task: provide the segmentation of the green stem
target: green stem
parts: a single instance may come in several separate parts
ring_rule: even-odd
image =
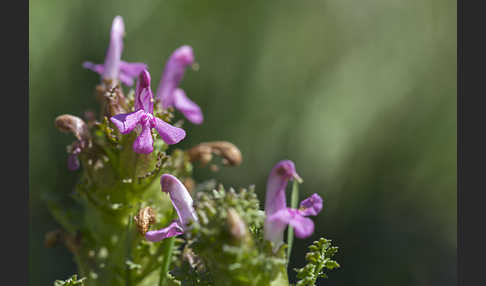
[[[175,236],[168,238],[165,242],[163,253],[163,255],[164,259],[162,263],[159,282],[159,286],[166,286],[167,284],[167,279],[168,273],[172,258],[172,253],[175,240]],[[170,220],[168,221],[173,221],[175,214],[173,210],[172,210],[169,215]]]
[[[167,279],[169,268],[172,258],[172,252],[174,244],[175,238],[175,236],[168,238],[166,247],[164,253],[164,261],[163,261],[160,275],[159,286],[166,286],[167,284]]]
[[[130,233],[131,227],[132,217],[130,214],[127,228],[126,247],[126,261],[131,260],[131,237]],[[126,265],[126,286],[130,286],[131,284],[131,278],[129,265]]]
[[[293,183],[291,195],[291,207],[292,209],[296,209],[298,204],[299,194],[298,184],[297,180],[293,180]],[[288,244],[287,253],[287,264],[290,259],[294,235],[293,229],[290,225],[288,228],[287,237],[287,246]]]

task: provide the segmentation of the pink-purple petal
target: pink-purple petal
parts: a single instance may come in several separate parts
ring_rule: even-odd
[[[130,76],[124,73],[120,72],[118,76],[120,81],[127,86],[132,86],[134,83],[134,79]]]
[[[128,63],[121,60],[120,71],[118,77],[120,81],[124,84],[128,86],[132,86],[134,82],[134,77],[138,76],[146,65],[142,63]],[[85,61],[82,66],[87,69],[89,69],[101,75],[103,74],[104,70],[104,64],[95,64],[91,62]]]
[[[133,144],[133,149],[136,153],[143,154],[148,154],[152,152],[153,150],[153,138],[151,132],[151,127],[149,121],[147,120],[141,124],[142,126],[142,130],[141,132],[135,140]]]
[[[136,108],[140,108],[140,107],[147,113],[153,114],[153,97],[152,92],[150,88],[144,88],[137,97],[136,103],[137,102]]]
[[[140,74],[137,83],[135,93],[135,110],[142,109],[146,112],[153,114],[153,95],[150,86],[150,75],[147,70],[143,70]]]
[[[104,79],[118,79],[120,70],[120,66],[121,56],[123,48],[123,38],[125,33],[125,29],[122,17],[120,16],[116,16],[113,21],[110,36],[110,41],[109,45],[105,59],[104,66],[104,70],[102,75]]]
[[[299,211],[301,215],[306,216],[311,216],[309,215],[315,216],[322,210],[323,202],[322,198],[317,194],[315,193],[300,203]]]
[[[162,191],[168,193],[170,197],[172,203],[177,213],[179,220],[181,226],[185,229],[187,225],[190,221],[197,221],[197,217],[195,211],[193,207],[193,200],[188,191],[181,181],[174,176],[169,174],[163,174],[160,179],[161,187]]]
[[[156,99],[162,103],[162,107],[165,109],[173,105],[173,92],[178,86],[184,75],[185,69],[190,65],[194,64],[194,57],[192,48],[186,45],[180,47],[173,52],[169,58],[165,66],[158,88],[156,92]]]
[[[287,208],[278,211],[271,215],[266,218],[264,226],[264,233],[265,239],[273,242],[277,246],[283,242],[283,236],[285,228],[289,225],[294,228],[295,235],[299,238],[305,238],[309,236],[313,233],[314,229],[314,224],[312,220],[306,217],[302,216],[298,210]]]
[[[87,61],[85,62],[83,62],[82,66],[87,69],[89,69],[101,75],[102,74],[104,70],[104,66],[101,64],[95,64],[91,62]]]
[[[300,215],[300,214],[296,214],[290,219],[289,223],[291,227],[292,226],[294,230],[295,236],[299,238],[306,238],[310,236],[314,231],[314,222],[309,218]]]
[[[153,122],[152,128],[153,126],[157,131],[163,140],[164,141],[168,144],[175,144],[179,142],[183,139],[184,139],[186,134],[184,130],[181,128],[175,127],[156,117],[154,117],[152,122]]]
[[[179,88],[174,90],[173,99],[174,107],[183,113],[186,118],[191,122],[195,124],[201,124],[203,121],[203,115],[201,110],[199,106],[188,98],[183,90]]]
[[[289,160],[282,160],[275,165],[270,173],[269,177],[267,181],[266,193],[265,206],[265,212],[267,216],[271,215],[276,212],[287,207],[286,202],[286,197],[285,190],[289,180],[295,176],[296,172],[295,166],[293,162]]]
[[[144,63],[139,62],[135,62],[131,63],[123,61],[120,61],[120,72],[123,73],[132,78],[137,77],[141,74],[143,70],[147,69],[147,65]]]
[[[145,235],[146,239],[153,242],[157,242],[163,240],[163,239],[183,234],[183,230],[182,228],[177,221],[173,221],[170,225],[162,229],[153,231],[148,231]]]
[[[274,250],[278,248],[283,242],[283,237],[286,226],[287,228],[288,222],[280,218],[285,214],[281,214],[281,212],[286,212],[286,208],[280,211],[273,214],[274,215],[267,216],[264,222],[264,239],[270,241],[274,243]]]
[[[136,126],[139,122],[141,118],[144,114],[144,110],[140,110],[135,112],[124,114],[118,114],[111,117],[110,120],[118,129],[122,134],[126,134],[131,132]]]

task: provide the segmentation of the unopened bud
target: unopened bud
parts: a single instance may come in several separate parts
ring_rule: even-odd
[[[227,213],[227,220],[229,228],[229,230],[232,236],[239,240],[241,240],[247,237],[248,233],[247,226],[236,211],[235,209],[231,208],[230,208]]]
[[[55,120],[55,125],[60,131],[65,132],[72,132],[79,141],[88,140],[90,136],[88,128],[85,122],[81,118],[67,114],[58,116]]]
[[[149,207],[145,207],[141,209],[140,209],[138,213],[134,218],[134,220],[137,226],[139,232],[144,236],[149,229],[150,225],[151,225],[156,222],[155,221],[155,216],[153,210]]]

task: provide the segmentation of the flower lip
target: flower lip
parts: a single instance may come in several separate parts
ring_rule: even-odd
[[[299,209],[299,213],[304,216],[316,216],[322,209],[323,205],[323,201],[321,197],[316,193],[315,193],[300,203]]]

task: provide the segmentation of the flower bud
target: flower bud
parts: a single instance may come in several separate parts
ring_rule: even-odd
[[[227,213],[227,221],[231,235],[235,238],[240,241],[246,238],[248,234],[247,226],[246,225],[235,209],[231,208],[230,208]]]

